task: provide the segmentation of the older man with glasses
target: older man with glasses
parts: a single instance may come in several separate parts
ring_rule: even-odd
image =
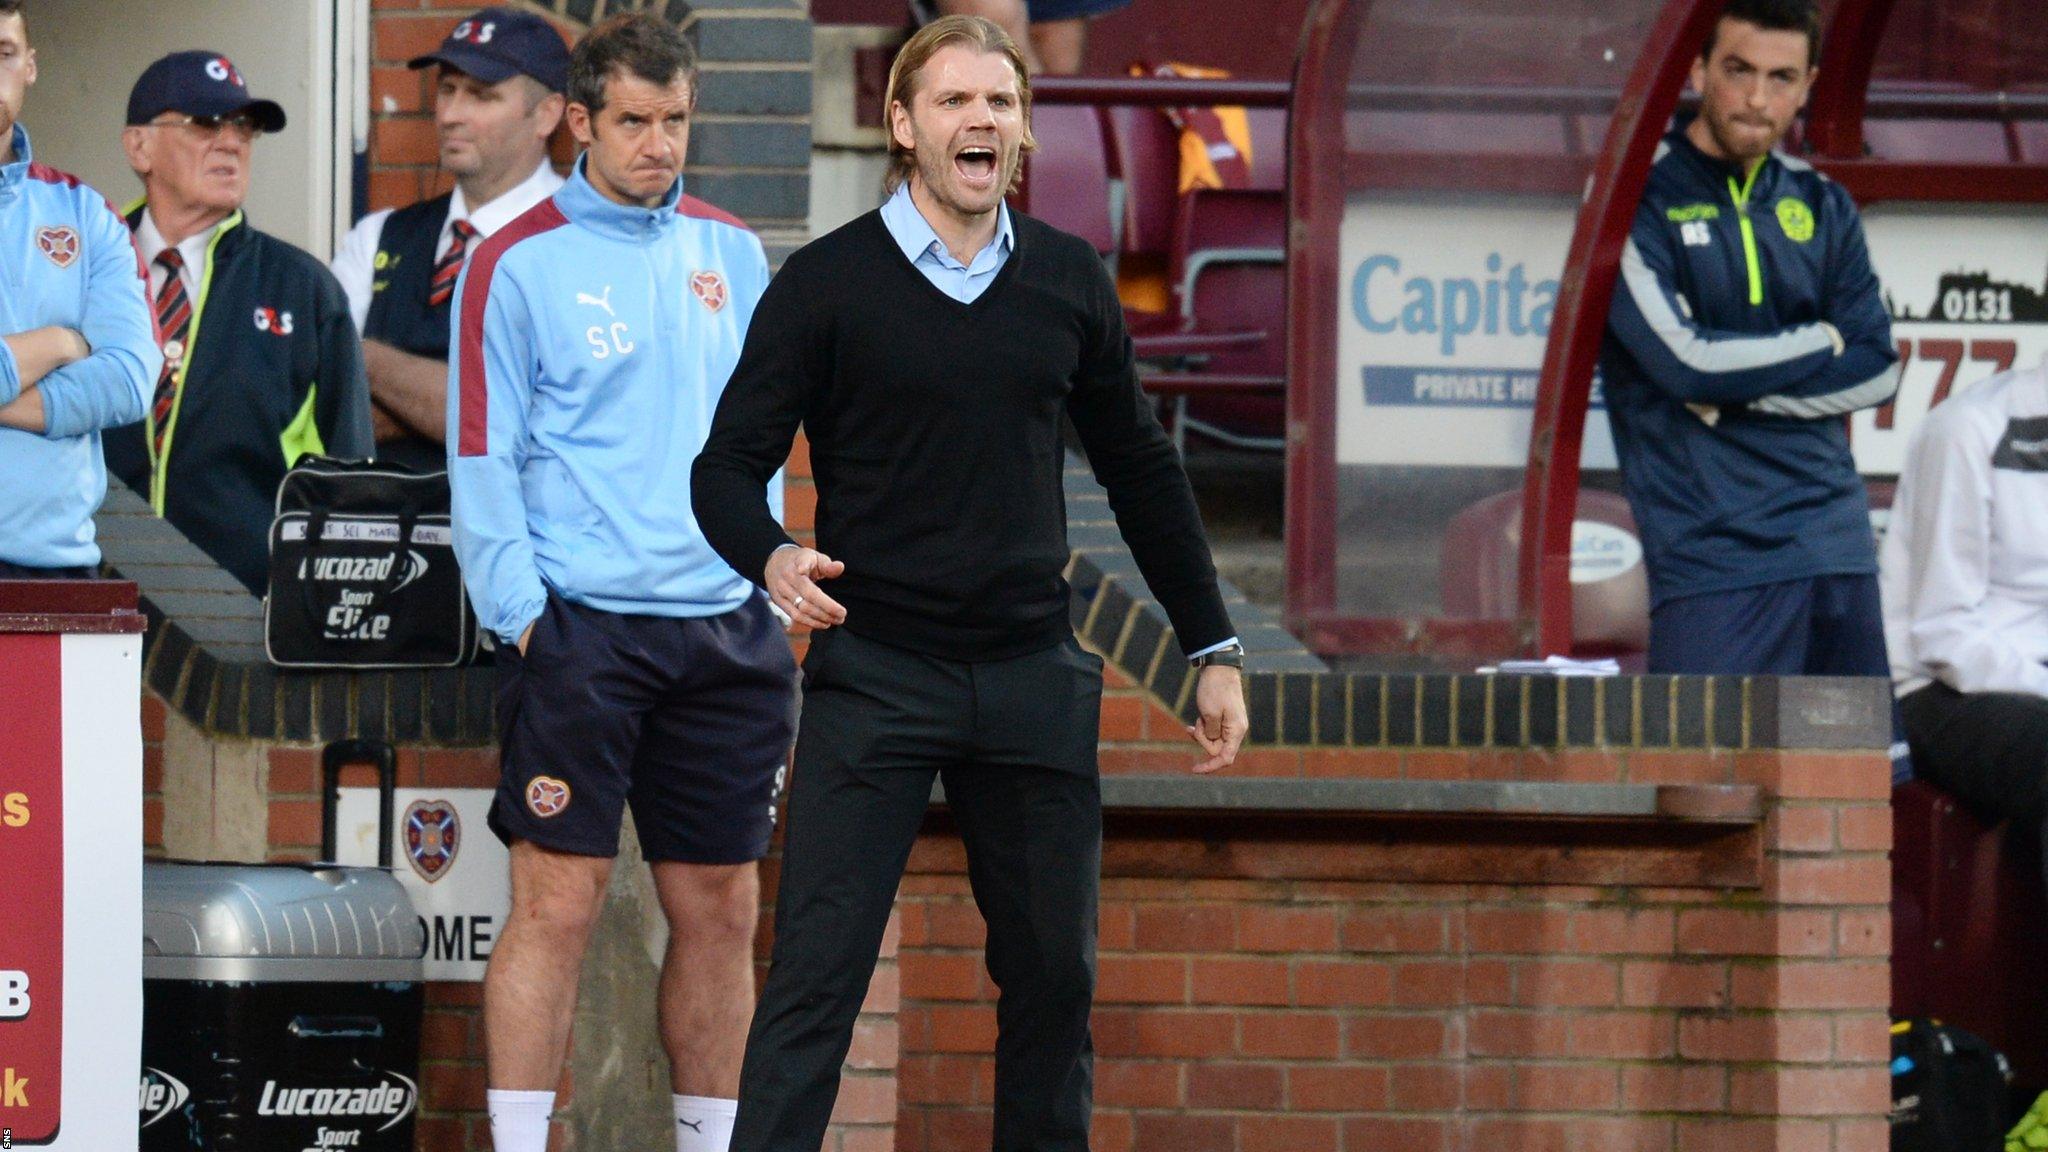
[[[276,489],[286,470],[307,453],[366,459],[372,452],[369,393],[359,343],[342,287],[318,259],[247,224],[244,214],[255,141],[286,126],[279,104],[252,97],[238,68],[224,55],[204,50],[173,53],[148,66],[131,91],[121,145],[146,194],[125,213],[143,263],[165,358],[143,420],[106,435],[107,466],[254,593],[263,594],[267,578],[267,539]]]

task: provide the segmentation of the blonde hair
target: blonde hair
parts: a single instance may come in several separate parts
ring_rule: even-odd
[[[891,195],[916,171],[915,151],[897,142],[893,130],[893,108],[900,103],[908,111],[918,90],[921,73],[934,55],[942,49],[957,44],[981,53],[1002,55],[1009,61],[1017,77],[1024,130],[1021,148],[1026,154],[1036,148],[1030,125],[1031,99],[1029,74],[1021,52],[1010,36],[996,23],[981,17],[954,15],[940,18],[917,31],[897,53],[890,70],[884,99],[883,122],[889,133],[888,153],[892,164],[885,178],[885,188]],[[1009,194],[1017,191],[1017,176],[1013,176]]]

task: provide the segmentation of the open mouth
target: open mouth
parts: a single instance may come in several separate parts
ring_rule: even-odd
[[[954,163],[956,170],[967,183],[976,186],[986,186],[994,181],[996,170],[996,154],[993,149],[980,146],[968,146],[955,154]]]

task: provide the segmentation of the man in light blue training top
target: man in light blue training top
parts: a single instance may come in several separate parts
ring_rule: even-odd
[[[644,13],[601,22],[572,53],[566,118],[585,151],[566,186],[492,235],[473,255],[459,285],[447,431],[457,550],[480,619],[498,638],[501,783],[489,823],[511,847],[512,908],[485,980],[488,1105],[497,1152],[542,1152],[570,1026],[582,956],[605,890],[628,802],[671,929],[660,989],[660,1026],[671,1063],[678,1152],[725,1152],[753,998],[752,943],[758,912],[757,870],[773,825],[772,790],[793,736],[794,659],[769,601],[707,546],[690,511],[689,475],[769,274],[761,243],[739,220],[682,193],[681,172],[696,95],[695,54],[672,25]]]
[[[0,578],[91,577],[100,559],[92,518],[106,492],[99,431],[141,418],[148,384],[162,364],[144,297],[139,263],[122,219],[102,195],[62,172],[33,161],[27,133],[16,120],[37,70],[19,0],[0,0],[0,455]]]

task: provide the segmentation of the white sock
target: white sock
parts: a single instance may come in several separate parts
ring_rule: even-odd
[[[727,1152],[736,1114],[737,1100],[672,1094],[677,1152]]]
[[[549,1120],[554,1107],[556,1094],[551,1091],[525,1091],[486,1089],[487,1109],[491,1125],[492,1146],[495,1152],[546,1152],[549,1130]]]

